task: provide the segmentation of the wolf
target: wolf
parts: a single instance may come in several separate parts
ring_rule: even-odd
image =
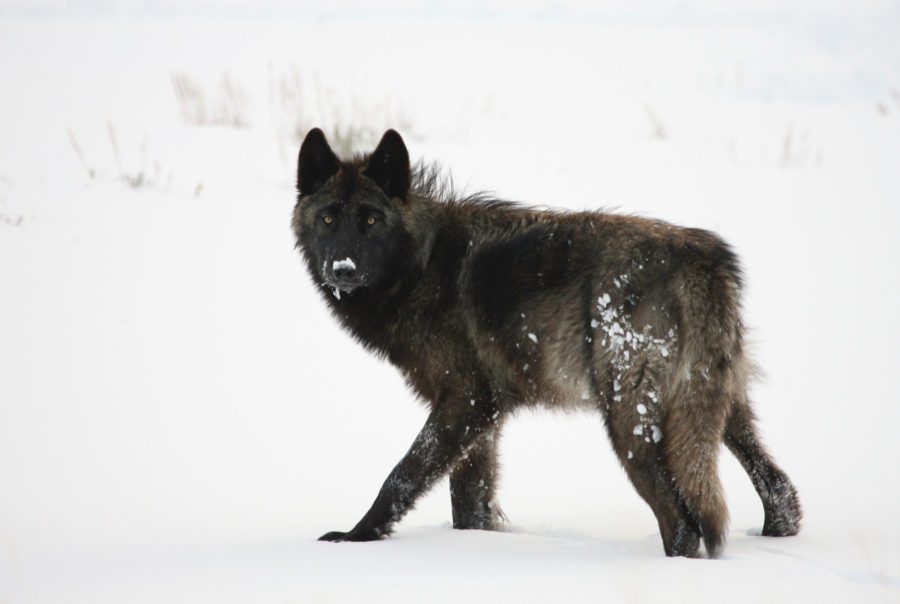
[[[796,535],[802,514],[796,489],[760,442],[746,386],[754,371],[746,353],[740,309],[741,270],[734,252],[711,232],[617,213],[536,210],[483,194],[457,195],[439,168],[421,162],[411,166],[407,147],[398,132],[388,129],[372,153],[338,159],[319,128],[306,135],[299,152],[292,229],[309,273],[337,320],[366,348],[390,361],[429,408],[428,419],[407,452],[389,474],[369,510],[350,531],[323,534],[321,541],[369,541],[384,538],[431,486],[449,472],[453,528],[498,530],[504,517],[496,498],[498,441],[505,420],[515,410],[529,406],[586,407],[602,413],[607,435],[630,481],[656,516],[666,556],[698,557],[701,539],[708,558],[721,554],[729,520],[716,466],[722,441],[745,468],[764,506],[763,536]]]

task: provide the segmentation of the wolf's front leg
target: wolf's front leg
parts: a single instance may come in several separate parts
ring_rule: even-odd
[[[350,532],[329,532],[318,539],[325,541],[370,541],[379,539],[389,534],[393,527],[425,492],[477,443],[497,418],[493,410],[472,407],[467,403],[455,405],[450,401],[444,401],[441,408],[433,411],[407,453],[388,476],[370,509]]]
[[[465,455],[460,458],[450,472],[450,487],[453,527],[459,529],[499,530],[505,517],[496,500],[495,495],[498,473],[497,446],[501,427],[496,426],[481,436]]]

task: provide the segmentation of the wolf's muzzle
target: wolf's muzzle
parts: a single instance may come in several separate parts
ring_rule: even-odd
[[[326,264],[325,278],[328,285],[332,286],[347,292],[351,291],[362,284],[362,273],[358,270],[355,262],[351,258],[347,257],[341,260],[332,261],[330,269]]]

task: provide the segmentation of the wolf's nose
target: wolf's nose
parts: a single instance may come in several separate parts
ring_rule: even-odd
[[[349,257],[343,260],[334,261],[332,268],[332,272],[335,278],[339,280],[349,281],[349,280],[353,279],[356,273],[356,265]]]
[[[355,268],[344,267],[334,269],[334,276],[338,279],[344,280],[348,280],[353,278],[356,272]]]

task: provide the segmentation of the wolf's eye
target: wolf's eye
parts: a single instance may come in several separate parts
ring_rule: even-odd
[[[333,217],[329,215],[325,215],[323,218],[323,222],[327,225],[331,225],[333,222]]]
[[[367,224],[370,225],[370,226],[375,224],[376,222],[376,218],[372,216],[369,216],[367,220]]]

